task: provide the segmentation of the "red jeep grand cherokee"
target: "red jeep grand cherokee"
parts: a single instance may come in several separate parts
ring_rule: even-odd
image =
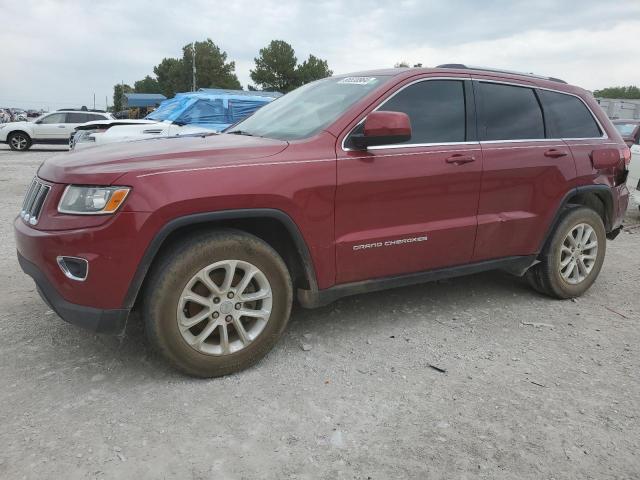
[[[19,262],[26,273],[33,277],[44,300],[66,321],[101,332],[122,333],[131,309],[140,308],[151,342],[175,366],[190,374],[205,377],[227,374],[249,366],[267,353],[286,327],[294,297],[305,307],[317,307],[348,295],[494,269],[526,275],[535,289],[555,298],[578,297],[594,283],[605,257],[606,240],[618,234],[629,197],[625,182],[631,153],[589,92],[556,79],[454,65],[444,65],[434,69],[392,69],[333,77],[310,83],[273,102],[220,135],[158,139],[110,145],[59,156],[42,164],[30,187],[15,226]]]

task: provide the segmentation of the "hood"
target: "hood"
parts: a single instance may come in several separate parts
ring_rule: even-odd
[[[149,139],[122,143],[116,143],[65,153],[52,157],[44,162],[38,172],[39,177],[50,182],[101,185],[109,185],[126,173],[142,174],[169,169],[196,168],[244,163],[271,156],[283,151],[289,144],[285,141],[229,134],[210,134],[204,135]]]
[[[88,122],[76,127],[76,130],[88,130],[96,128],[109,128],[113,126],[124,125],[154,124],[158,122],[152,120],[136,119],[122,119],[118,120],[110,119],[105,119],[103,120],[99,120]]]

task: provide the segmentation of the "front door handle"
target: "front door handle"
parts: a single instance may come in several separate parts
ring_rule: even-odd
[[[475,157],[471,155],[455,154],[447,158],[446,157],[446,162],[452,164],[459,165],[472,162],[475,161]]]
[[[544,155],[545,157],[556,158],[567,156],[569,154],[565,151],[556,149],[550,149],[546,151],[545,151]]]

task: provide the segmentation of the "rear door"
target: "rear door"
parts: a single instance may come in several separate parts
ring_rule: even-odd
[[[482,161],[480,146],[476,139],[473,94],[469,76],[453,78],[426,78],[405,84],[376,106],[376,110],[404,112],[410,117],[413,138],[405,143],[372,147],[365,151],[353,150],[348,134],[342,146],[338,148],[335,226],[336,232],[337,284],[402,274],[467,263],[471,259],[474,243]],[[362,122],[352,131],[357,133],[362,127]]]
[[[573,185],[576,172],[575,166],[569,147],[560,139],[548,138],[539,97],[534,87],[526,84],[503,83],[495,80],[481,79],[474,81],[478,110],[478,127],[483,155],[483,172],[478,215],[478,230],[473,258],[477,261],[501,257],[527,255],[537,251],[561,200]]]

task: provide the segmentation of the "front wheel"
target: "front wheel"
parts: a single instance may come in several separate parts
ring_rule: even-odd
[[[540,257],[540,263],[531,268],[527,273],[527,278],[534,289],[547,295],[562,299],[572,298],[580,296],[590,288],[599,274],[604,260],[606,249],[606,232],[601,217],[594,211],[585,207],[576,207],[566,211],[552,234],[551,238]]]
[[[22,132],[14,132],[9,135],[8,142],[11,149],[15,151],[25,151],[29,149],[32,145],[32,141],[30,137],[26,133]]]
[[[175,367],[191,375],[203,377],[214,377],[229,374],[246,368],[258,361],[272,348],[286,327],[289,318],[293,296],[290,276],[285,263],[275,250],[259,238],[242,232],[227,230],[197,236],[168,251],[160,262],[153,270],[144,294],[144,313],[147,332],[152,343]]]

